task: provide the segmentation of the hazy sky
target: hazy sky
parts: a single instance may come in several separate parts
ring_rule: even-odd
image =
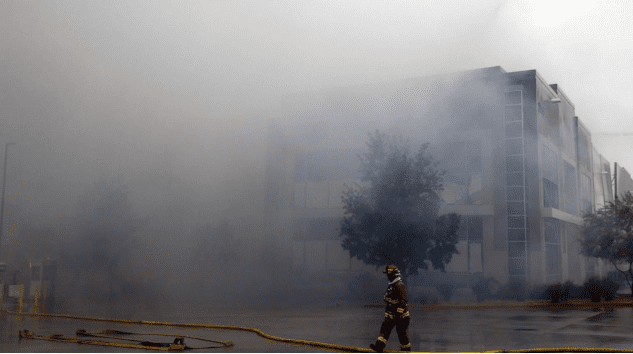
[[[452,72],[499,65],[508,71],[537,69],[549,84],[557,83],[576,105],[576,113],[593,134],[593,143],[612,162],[617,161],[633,172],[633,159],[628,152],[633,140],[633,25],[633,2],[629,1],[415,1],[22,1],[0,0],[0,143],[15,141],[19,144],[11,147],[8,185],[25,182],[47,197],[70,201],[99,173],[125,174],[135,194],[135,204],[146,206],[148,214],[164,201],[194,202],[219,212],[238,211],[245,206],[213,203],[239,190],[246,198],[263,175],[257,164],[264,157],[267,106],[283,93]],[[617,137],[598,133],[624,133],[632,135]]]

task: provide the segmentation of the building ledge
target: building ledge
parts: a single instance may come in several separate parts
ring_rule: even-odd
[[[567,222],[579,225],[583,225],[583,220],[581,217],[573,215],[558,209],[549,207],[544,207],[542,213],[542,217],[546,217],[558,219]]]
[[[494,210],[493,205],[488,204],[480,205],[464,205],[460,204],[452,205],[447,205],[445,204],[440,206],[440,214],[456,213],[462,215],[471,215],[490,216],[494,216]]]

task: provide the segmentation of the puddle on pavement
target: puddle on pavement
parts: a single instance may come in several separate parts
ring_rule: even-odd
[[[509,318],[509,320],[524,321],[533,320],[534,318],[534,316],[523,316],[519,315],[521,316],[514,316]]]
[[[591,322],[601,322],[606,320],[613,319],[615,318],[614,313],[614,309],[607,309],[602,312],[596,315],[590,317],[586,319],[586,321]]]

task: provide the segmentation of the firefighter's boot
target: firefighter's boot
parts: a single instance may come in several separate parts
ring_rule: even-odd
[[[410,344],[402,345],[401,344],[400,351],[405,352],[411,352],[411,344],[409,343]]]
[[[370,344],[370,348],[376,352],[381,353],[382,353],[384,348],[386,347],[386,343],[382,341],[380,340],[381,339],[377,340],[375,344]]]

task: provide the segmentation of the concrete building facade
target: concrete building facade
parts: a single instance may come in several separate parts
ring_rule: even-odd
[[[499,66],[463,73],[307,93],[289,98],[271,120],[269,135],[266,232],[272,242],[287,250],[285,264],[298,274],[309,274],[310,284],[324,284],[314,279],[325,279],[328,287],[345,286],[345,280],[366,272],[374,273],[376,269],[351,258],[341,246],[338,227],[343,214],[341,195],[347,184],[360,183],[358,154],[364,153],[365,132],[377,128],[390,133],[400,133],[415,143],[430,142],[433,154],[447,172],[440,213],[457,212],[462,217],[456,254],[441,277],[471,281],[483,277],[493,277],[502,284],[516,282],[532,285],[570,280],[579,284],[591,275],[603,275],[607,267],[579,254],[579,239],[583,213],[594,211],[613,198],[610,164],[592,145],[591,134],[576,114],[574,105],[557,84],[549,85],[535,70],[507,72]]]

